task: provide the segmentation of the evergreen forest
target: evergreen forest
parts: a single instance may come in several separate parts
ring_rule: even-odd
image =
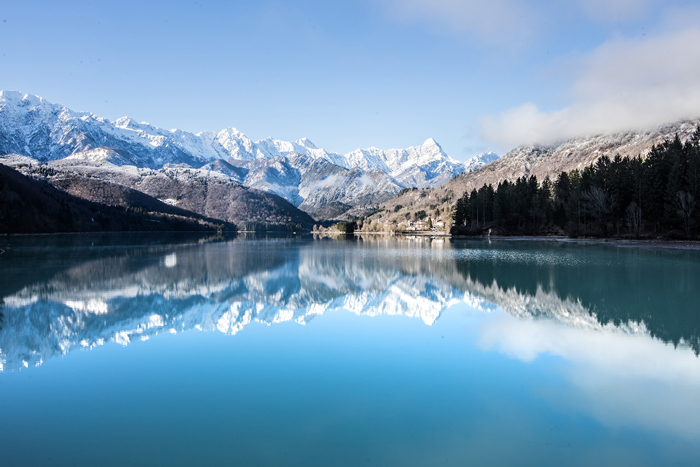
[[[546,177],[541,183],[535,176],[523,176],[513,182],[505,180],[496,187],[486,185],[463,194],[453,209],[453,234],[480,235],[490,230],[497,235],[531,235],[566,234],[573,237],[582,236],[658,237],[673,239],[697,238],[700,219],[700,126],[685,144],[677,136],[653,147],[647,156],[628,158],[603,156],[587,168],[562,173],[553,181]]]

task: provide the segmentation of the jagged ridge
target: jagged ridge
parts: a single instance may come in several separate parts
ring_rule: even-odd
[[[318,148],[305,137],[292,143],[269,138],[254,142],[233,127],[217,132],[190,133],[180,130],[165,130],[124,117],[113,122],[86,112],[75,112],[63,106],[50,103],[40,97],[0,90],[0,154],[17,154],[31,157],[41,162],[63,160],[67,164],[111,164],[118,167],[129,166],[156,169],[174,165],[201,168],[222,173],[241,184],[276,194],[312,213],[319,212],[329,203],[339,206],[355,207],[381,203],[406,187],[429,187],[441,185],[456,175],[483,165],[497,157],[492,154],[478,156],[466,163],[458,162],[447,155],[435,140],[429,138],[423,145],[404,149],[381,150],[376,148],[360,149],[344,155]],[[328,190],[334,186],[343,190]],[[332,172],[332,179],[324,175]]]

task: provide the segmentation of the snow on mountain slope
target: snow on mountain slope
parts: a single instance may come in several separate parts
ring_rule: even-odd
[[[110,148],[100,147],[98,148],[92,149],[72,154],[61,160],[71,163],[78,163],[82,162],[94,164],[110,163],[117,166],[121,166],[133,164],[129,157],[120,151]]]
[[[652,147],[678,135],[681,141],[688,141],[700,125],[700,117],[662,125],[642,131],[632,131],[577,137],[555,146],[520,146],[487,164],[469,171],[448,181],[447,183],[429,190],[407,192],[390,200],[382,205],[382,211],[373,216],[371,220],[376,224],[390,224],[395,221],[399,223],[405,219],[404,215],[421,210],[432,211],[431,205],[444,213],[450,213],[459,197],[464,193],[489,184],[495,187],[504,180],[514,181],[523,176],[535,176],[541,181],[548,177],[554,181],[563,171],[580,170],[594,163],[602,156],[613,158],[618,154],[623,157],[646,156]]]
[[[483,165],[497,158],[494,154],[482,155],[465,163],[458,162],[447,155],[433,138],[429,139],[422,145],[403,149],[380,150],[376,148],[360,149],[344,155],[319,148],[306,138],[290,142],[268,138],[255,142],[233,127],[217,132],[206,131],[196,134],[176,129],[166,130],[126,117],[111,122],[87,112],[77,112],[39,97],[11,91],[0,91],[0,154],[16,154],[30,157],[40,162],[63,160],[62,166],[108,164],[120,167],[129,166],[153,169],[172,167],[200,169],[225,175],[237,183],[281,196],[294,205],[318,214],[327,202],[335,206],[327,215],[334,215],[346,208],[360,205],[375,205],[388,199],[404,187],[434,187],[445,183],[457,175]]]
[[[306,140],[301,145],[301,140],[293,142],[289,142],[276,140],[269,137],[254,143],[272,157],[284,156],[286,155],[295,153],[300,154],[306,154],[309,149],[318,149],[310,141]]]
[[[464,163],[465,167],[465,173],[471,172],[499,159],[499,157],[496,153],[492,152],[485,152],[477,155],[471,158]]]
[[[297,207],[304,201],[299,195],[299,187],[301,180],[301,175],[298,169],[292,166],[286,157],[278,156],[273,158],[255,161],[241,166],[249,171],[243,183],[247,186],[274,193],[282,197]]]
[[[61,159],[76,153],[101,147],[107,147],[122,151],[123,162],[142,167],[159,168],[166,164],[186,164],[195,169],[217,159],[251,161],[301,154],[328,161],[341,167],[385,172],[405,187],[412,186],[422,187],[435,186],[468,169],[466,165],[449,157],[434,139],[428,139],[423,145],[402,149],[381,150],[376,148],[360,149],[344,155],[318,148],[306,138],[291,142],[268,138],[254,142],[234,128],[227,128],[217,133],[208,131],[195,134],[177,129],[165,130],[143,122],[139,123],[128,117],[122,117],[113,122],[86,112],[77,112],[39,97],[12,91],[0,91],[0,153],[14,153],[32,157],[40,161]]]
[[[50,103],[42,98],[11,91],[0,91],[0,151],[4,153],[15,153],[33,157],[41,162],[64,158],[75,153],[100,147],[109,147],[129,154],[129,162],[140,167],[159,168],[166,164],[186,164],[192,167],[199,167],[213,160],[230,158],[250,160],[270,157],[243,134],[232,128],[226,129],[216,134],[212,132],[203,132],[196,135],[182,130],[164,130],[144,122],[139,123],[128,117],[121,118],[113,122],[86,112],[75,112],[63,106]]]
[[[662,125],[643,131],[632,131],[577,137],[554,146],[520,146],[508,152],[488,166],[458,178],[450,185],[460,186],[459,192],[469,189],[478,188],[485,184],[496,185],[505,179],[513,181],[522,176],[536,176],[540,181],[545,178],[556,179],[562,171],[580,170],[594,163],[603,155],[613,158],[617,155],[624,157],[646,156],[653,146],[678,136],[684,142],[690,139],[700,124],[700,119],[692,119]]]
[[[231,167],[232,176],[205,168],[195,169],[184,167],[170,166],[159,169],[138,168],[132,165],[117,166],[106,159],[113,152],[105,148],[75,154],[73,160],[65,159],[41,163],[29,157],[13,155],[0,156],[0,164],[10,166],[30,177],[47,181],[58,188],[89,200],[112,204],[109,200],[94,199],[101,189],[97,189],[101,181],[105,184],[130,188],[173,206],[208,217],[234,223],[247,222],[263,222],[279,224],[293,223],[311,226],[314,221],[311,217],[275,194],[242,186],[236,179],[237,170],[244,174],[246,170]],[[212,165],[223,166],[225,162],[217,159]]]
[[[347,168],[349,167],[345,156],[333,152],[329,152],[324,149],[316,147],[311,141],[306,138],[299,139],[294,142],[289,142],[273,139],[269,137],[254,143],[260,148],[270,155],[270,157],[282,157],[291,156],[295,154],[306,155],[313,157],[315,159],[320,159],[325,160],[339,166]]]
[[[211,143],[217,150],[220,155],[224,154],[233,159],[240,160],[251,160],[266,159],[272,157],[270,153],[267,152],[249,139],[245,135],[234,128],[228,128],[219,132]],[[199,133],[198,136],[207,137],[212,133],[209,132]],[[220,145],[223,151],[217,149]]]
[[[377,148],[358,149],[346,155],[349,166],[370,170],[380,170],[389,174],[405,187],[415,187],[422,188],[440,185],[455,176],[465,171],[465,165],[448,156],[434,139],[430,138],[420,146],[416,146],[405,149],[392,149],[384,151]]]
[[[362,170],[358,168],[347,169],[328,162],[324,160],[307,160],[310,156],[299,155],[292,158],[292,163],[299,167],[302,172],[299,194],[305,201],[298,207],[318,218],[333,218],[345,211],[337,207],[364,208],[371,207],[389,199],[403,188],[392,177],[381,171]],[[335,208],[322,215],[323,209],[330,204]]]
[[[391,197],[403,188],[400,184],[384,172],[355,169],[348,169],[330,162],[326,159],[320,159],[308,154],[292,153],[266,160],[250,162],[240,165],[249,172],[242,184],[275,193],[301,209],[312,214],[318,211],[328,203],[339,203],[351,207],[364,204],[377,204]]]

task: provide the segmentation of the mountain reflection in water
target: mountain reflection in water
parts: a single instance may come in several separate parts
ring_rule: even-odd
[[[696,465],[700,451],[700,366],[698,336],[699,252],[617,247],[600,243],[421,239],[377,237],[343,239],[103,235],[97,236],[16,237],[1,240],[0,273],[0,402],[0,457],[6,465],[184,465],[283,465],[287,466],[426,465]]]
[[[502,241],[498,242],[369,238],[342,241],[281,238],[253,240],[243,238],[151,243],[119,242],[106,235],[88,246],[76,239],[74,245],[30,244],[28,240],[12,240],[2,261],[2,317],[0,333],[0,355],[3,371],[37,365],[49,358],[112,341],[124,344],[162,332],[175,333],[191,329],[235,334],[254,321],[270,324],[288,321],[304,324],[329,310],[344,309],[360,315],[406,315],[432,325],[446,308],[464,301],[472,308],[486,311],[500,309],[524,322],[547,319],[574,328],[637,334],[700,351],[698,336],[700,292],[697,287],[700,271],[697,252],[647,250],[587,244]]]

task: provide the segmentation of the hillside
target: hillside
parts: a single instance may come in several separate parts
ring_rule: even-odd
[[[422,190],[408,189],[380,206],[380,211],[368,217],[369,222],[363,229],[368,230],[391,230],[410,219],[416,219],[416,213],[443,219],[449,224],[448,218],[458,198],[465,192],[489,184],[495,185],[504,180],[513,181],[522,176],[536,176],[540,181],[546,177],[555,178],[563,171],[583,168],[597,161],[601,156],[606,155],[612,158],[618,154],[624,157],[645,156],[653,146],[678,135],[683,142],[688,141],[700,123],[700,119],[682,121],[665,125],[643,132],[627,132],[576,138],[552,147],[523,146],[513,149],[498,159],[474,171],[456,176],[442,186]]]
[[[175,214],[187,212],[230,223],[257,222],[311,226],[314,222],[312,218],[278,196],[258,190],[250,189],[232,181],[228,176],[204,170],[170,167],[157,170],[141,169],[131,166],[120,167],[107,162],[82,161],[78,164],[73,161],[60,160],[42,164],[31,158],[14,155],[0,156],[0,162],[13,167],[26,175],[49,182],[54,186],[86,199],[112,205],[133,208],[149,208],[158,205],[158,211]]]
[[[254,142],[236,128],[227,128],[218,132],[205,131],[195,134],[176,129],[168,130],[125,117],[113,121],[85,112],[77,112],[39,97],[12,91],[0,91],[0,154],[19,154],[43,163],[59,163],[63,166],[97,165],[110,164],[112,171],[130,171],[130,167],[157,170],[173,167],[196,170],[201,169],[227,177],[232,183],[274,194],[321,220],[337,216],[348,210],[363,212],[390,198],[406,187],[432,187],[441,185],[456,175],[475,169],[497,157],[491,153],[478,155],[465,163],[452,159],[433,138],[428,138],[423,144],[402,149],[365,148],[342,154],[319,148],[306,138],[292,142],[267,138]],[[278,223],[278,215],[264,221]]]
[[[235,225],[202,217],[179,209],[172,209],[163,203],[125,191],[113,190],[114,196],[120,196],[123,200],[135,195],[140,208],[130,209],[117,205],[108,205],[86,200],[60,190],[45,181],[40,181],[24,175],[9,167],[0,164],[0,232],[5,233],[103,232],[112,231],[202,231],[235,230]]]

